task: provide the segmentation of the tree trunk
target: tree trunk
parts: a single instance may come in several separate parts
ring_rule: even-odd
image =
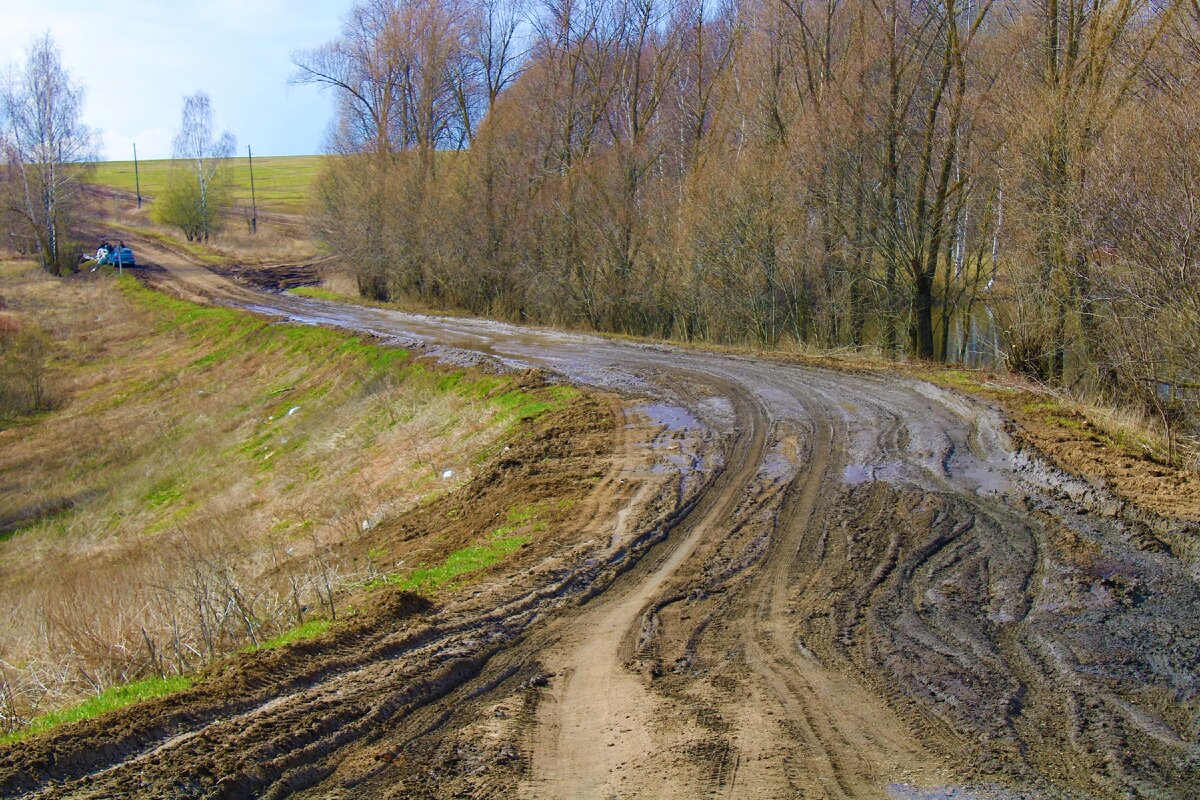
[[[923,270],[916,275],[914,298],[914,309],[916,329],[916,345],[917,355],[923,359],[930,360],[934,359],[933,306],[933,279],[931,274]]]

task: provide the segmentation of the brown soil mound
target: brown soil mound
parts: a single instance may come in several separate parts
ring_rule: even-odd
[[[1136,453],[1131,448],[1119,446],[1082,415],[1075,414],[1065,417],[1070,423],[1069,427],[1061,424],[1062,415],[1054,417],[1055,422],[1048,422],[1045,416],[1024,411],[1027,403],[1009,401],[1003,406],[1018,425],[1016,437],[1046,456],[1059,468],[1097,483],[1140,509],[1165,518],[1200,521],[1200,473],[1164,464],[1150,452]]]

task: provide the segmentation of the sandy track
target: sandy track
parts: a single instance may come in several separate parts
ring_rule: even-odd
[[[632,645],[628,635],[635,630],[646,606],[693,553],[702,540],[716,536],[731,523],[737,504],[763,458],[766,442],[766,414],[753,397],[738,396],[734,404],[737,418],[752,420],[752,424],[740,430],[728,454],[732,464],[705,493],[704,501],[674,533],[674,547],[644,577],[613,591],[603,602],[594,603],[574,622],[572,634],[544,661],[554,663],[560,677],[537,719],[531,744],[532,770],[521,794],[530,797],[618,797],[635,790],[637,785],[625,785],[639,767],[654,771],[647,759],[656,758],[659,745],[653,734],[656,719],[671,712],[640,678],[624,667]],[[666,775],[657,790],[662,796],[696,796],[698,788],[684,769]]]
[[[482,320],[432,318],[261,293],[140,242],[159,269],[154,280],[183,294],[210,298],[293,320],[369,332],[446,361],[541,368],[571,381],[638,398],[622,447],[626,453],[586,511],[596,544],[442,611],[434,631],[386,633],[349,668],[222,717],[196,719],[166,736],[145,736],[47,782],[4,783],[6,754],[0,752],[0,785],[37,795],[485,797],[828,797],[832,798],[1191,797],[1200,795],[1198,639],[1200,635],[1200,571],[1183,543],[1198,533],[1187,525],[1115,510],[1104,495],[1011,448],[1002,419],[991,409],[918,382],[520,328]],[[55,741],[61,759],[73,758],[69,736]]]

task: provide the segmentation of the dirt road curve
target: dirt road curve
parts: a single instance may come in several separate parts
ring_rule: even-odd
[[[262,685],[222,705],[193,706],[166,725],[131,725],[106,746],[89,750],[65,736],[0,754],[0,794],[39,796],[691,798],[835,798],[1200,797],[1197,701],[1200,606],[1193,528],[1123,509],[1103,493],[1013,449],[1001,418],[989,408],[920,382],[515,327],[481,320],[430,318],[262,293],[148,247],[140,255],[158,260],[175,289],[298,321],[366,331],[447,361],[536,368],[629,397],[624,451],[589,511],[597,543],[545,563],[511,586],[496,586],[442,610],[425,626],[372,632],[304,677]]]

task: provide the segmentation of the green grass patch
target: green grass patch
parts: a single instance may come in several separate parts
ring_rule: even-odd
[[[428,594],[443,588],[452,587],[457,579],[478,572],[499,562],[529,541],[527,536],[501,536],[493,534],[490,541],[480,545],[463,548],[454,552],[439,565],[428,567],[420,567],[405,575],[389,575],[366,584],[366,588],[370,589],[382,586],[395,586],[405,590]],[[505,529],[500,529],[495,533],[500,534]]]
[[[290,293],[298,296],[331,301],[339,301],[345,299],[341,294],[329,290],[314,286],[302,286],[289,289]]]
[[[244,649],[243,652],[252,652],[276,649],[297,642],[314,638],[326,632],[332,624],[329,620],[321,619],[312,619],[275,637]]]
[[[313,183],[323,163],[329,156],[288,156],[254,157],[254,193],[259,208],[290,213],[300,213],[306,209]],[[139,161],[136,177],[133,161],[99,162],[85,180],[93,184],[134,192],[139,180],[143,198],[156,196],[165,190],[172,170],[178,165],[175,161],[168,159]],[[247,157],[243,154],[227,162],[231,172],[233,199],[240,205],[249,207],[251,203],[250,169]]]
[[[74,706],[35,718],[27,727],[0,737],[0,745],[8,744],[46,731],[60,725],[90,719],[110,711],[125,707],[134,703],[178,692],[190,687],[195,679],[187,675],[162,678],[155,677],[113,687],[90,699]]]
[[[1077,434],[1084,432],[1087,423],[1067,406],[1053,399],[1039,399],[1025,402],[1018,406],[1021,412],[1036,417],[1044,424],[1065,429]]]
[[[550,411],[559,409],[571,400],[578,396],[578,391],[570,387],[562,385],[549,387],[536,393],[520,389],[511,390],[493,399],[494,403],[504,412],[508,413],[516,421],[525,421],[534,419]]]
[[[990,396],[996,394],[997,388],[986,385],[980,381],[976,375],[965,371],[949,369],[917,369],[918,374],[930,382],[943,387],[971,394]]]
[[[197,508],[198,504],[193,503],[181,506],[171,511],[156,522],[145,529],[145,534],[150,535],[158,533],[174,525],[176,525],[188,519]]]
[[[183,486],[174,480],[167,480],[159,483],[152,487],[145,497],[145,502],[152,508],[158,509],[172,505],[183,497]]]
[[[463,548],[452,553],[440,565],[419,567],[407,574],[391,574],[367,583],[368,589],[384,586],[395,586],[408,591],[429,594],[443,588],[456,588],[466,582],[457,580],[498,563],[530,540],[529,533],[544,530],[545,524],[539,520],[545,504],[536,503],[512,506],[506,514],[506,524],[495,529],[483,544]],[[460,509],[451,509],[446,515],[452,518],[458,516]]]
[[[484,376],[467,383],[460,383],[455,386],[455,392],[460,396],[481,400],[490,395],[504,384],[501,378]]]
[[[522,525],[534,522],[540,515],[544,509],[542,504],[538,503],[514,506],[506,513],[506,521],[508,525]]]

